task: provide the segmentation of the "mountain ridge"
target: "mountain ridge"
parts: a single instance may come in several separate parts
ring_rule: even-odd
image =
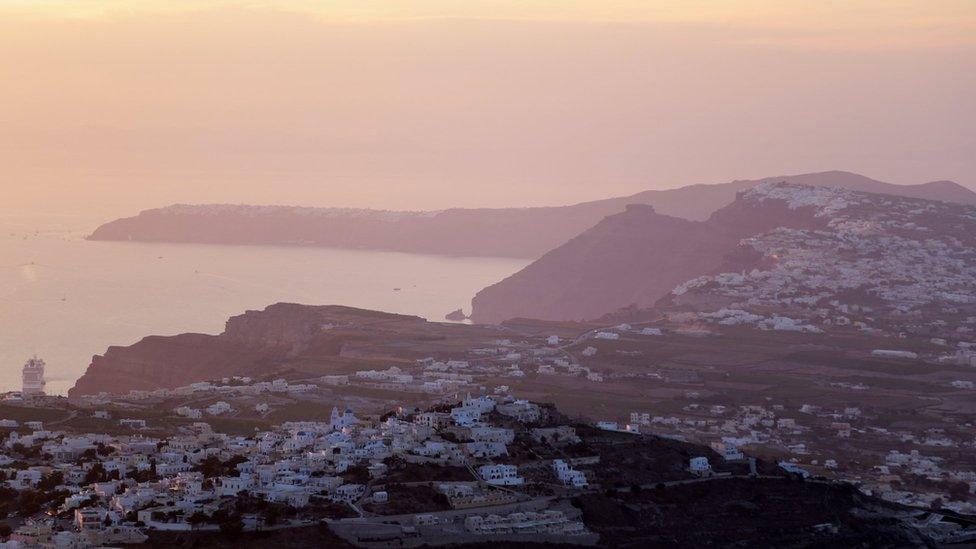
[[[943,296],[959,309],[970,303],[964,287],[976,281],[976,274],[966,267],[976,255],[976,246],[969,234],[976,229],[976,208],[944,202],[782,182],[766,182],[741,192],[735,202],[713,213],[707,221],[691,222],[681,230],[655,234],[662,226],[647,216],[641,239],[630,238],[632,231],[619,215],[606,217],[601,223],[500,282],[481,290],[474,298],[471,318],[476,322],[495,323],[517,317],[562,320],[595,319],[627,307],[649,308],[670,295],[671,301],[699,311],[733,308],[756,316],[750,305],[758,300],[770,308],[791,311],[792,302],[780,303],[773,297],[748,291],[793,295],[790,288],[804,284],[810,286],[811,304],[825,297],[818,292],[856,293],[858,287],[870,288],[869,296],[847,297],[860,307],[887,295],[899,294],[904,302],[922,302],[913,295],[928,287],[931,293]],[[682,277],[688,277],[679,286],[700,279],[691,295],[676,294],[666,287]],[[679,254],[688,249],[708,249],[712,255],[693,258]],[[727,295],[711,290],[716,286],[746,286]],[[906,260],[889,259],[886,250],[902,255]],[[842,288],[832,283],[848,278]],[[825,281],[819,272],[832,272]],[[774,278],[778,286],[766,291]],[[930,309],[938,303],[925,302]]]
[[[621,212],[629,204],[651,204],[662,214],[693,220],[704,220],[715,211],[732,202],[737,192],[770,181],[783,181],[819,185],[829,184],[866,191],[976,204],[976,193],[955,183],[941,181],[912,185],[893,185],[848,172],[833,171],[711,184],[697,184],[674,189],[642,191],[633,195],[585,202],[566,206],[513,208],[451,208],[442,210],[414,212],[342,208],[315,208],[288,206],[212,205],[176,205],[144,211],[134,217],[118,219],[99,226],[88,238],[92,240],[119,240],[224,244],[301,245],[467,256],[536,258],[593,226],[606,216]]]

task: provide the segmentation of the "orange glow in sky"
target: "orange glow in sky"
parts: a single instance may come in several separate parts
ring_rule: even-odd
[[[533,0],[291,1],[243,0],[0,0],[0,163],[4,168],[0,210],[99,211],[98,215],[119,215],[174,202],[242,202],[418,208],[489,205],[561,204],[683,184],[842,168],[901,184],[948,178],[976,187],[976,4],[971,0],[809,2],[804,0],[631,1]]]
[[[804,0],[518,0],[413,0],[409,2],[394,0],[334,0],[326,2],[315,0],[138,0],[4,0],[0,5],[0,13],[68,18],[106,18],[135,17],[166,13],[187,13],[228,10],[271,11],[310,14],[332,22],[374,22],[445,18],[564,21],[705,23],[760,28],[775,28],[801,30],[830,30],[870,36],[883,32],[899,32],[898,40],[913,39],[920,35],[950,37],[963,41],[976,41],[972,34],[976,29],[976,9],[970,0],[852,0],[845,2],[812,2]]]

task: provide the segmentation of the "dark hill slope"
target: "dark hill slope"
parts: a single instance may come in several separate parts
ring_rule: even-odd
[[[631,205],[623,212],[608,217],[595,226],[548,253],[524,269],[504,280],[479,292],[473,300],[473,319],[477,322],[495,322],[521,316],[545,319],[585,319],[633,303],[649,303],[689,277],[718,267],[724,254],[735,246],[736,238],[703,223],[657,214],[651,206]]]
[[[650,206],[630,205],[625,212],[608,217],[591,229],[550,252],[512,276],[479,292],[472,301],[472,320],[483,323],[495,323],[518,317],[552,320],[592,319],[627,306],[649,307],[680,283],[715,270],[725,263],[741,238],[778,227],[817,228],[824,223],[807,212],[790,211],[783,203],[769,202],[760,206],[753,202],[736,201],[715,213],[707,222],[690,221],[658,214]]]

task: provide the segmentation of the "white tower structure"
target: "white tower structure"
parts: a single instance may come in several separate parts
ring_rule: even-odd
[[[25,363],[22,372],[22,393],[25,398],[32,396],[36,396],[43,395],[46,383],[44,377],[45,361],[34,356]]]

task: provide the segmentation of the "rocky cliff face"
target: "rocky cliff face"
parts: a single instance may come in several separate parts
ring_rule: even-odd
[[[184,334],[169,337],[150,336],[129,347],[110,347],[104,355],[96,355],[85,373],[69,392],[69,396],[107,392],[118,393],[133,390],[149,390],[178,387],[194,382],[232,375],[268,372],[287,359],[308,354],[337,354],[342,346],[319,335],[335,325],[352,327],[391,321],[424,323],[421,318],[336,306],[309,306],[281,303],[259,311],[250,311],[227,320],[225,331],[220,335]]]
[[[107,392],[117,393],[132,390],[153,390],[161,387],[170,388],[187,384],[194,381],[227,375],[239,368],[248,368],[256,359],[251,348],[241,346],[230,340],[216,336],[201,334],[183,334],[169,337],[153,336],[147,337],[132,346],[124,347],[112,346],[102,355],[95,355],[85,373],[69,391],[69,396]]]
[[[479,292],[473,299],[472,319],[477,322],[495,323],[518,316],[548,320],[571,320],[594,319],[626,306],[649,307],[686,280],[713,272],[726,262],[742,238],[780,226],[813,228],[826,224],[807,211],[790,210],[784,203],[759,204],[755,201],[738,200],[714,214],[707,222],[697,222],[657,214],[651,206],[631,205],[623,213],[608,217],[591,229],[552,251],[512,276]]]
[[[526,317],[553,320],[594,318],[604,313],[630,304],[649,305],[692,274],[705,273],[718,266],[724,253],[734,246],[735,239],[702,223],[661,215],[647,205],[630,205],[624,212],[608,217],[594,227],[548,253],[521,271],[502,281],[481,291],[474,297],[472,319],[477,322],[492,323],[516,317]]]
[[[693,185],[675,189],[646,191],[627,197],[614,198],[561,207],[476,209],[455,209],[427,212],[401,212],[323,208],[210,205],[194,206],[180,205],[145,211],[134,217],[116,220],[99,227],[89,238],[96,240],[120,240],[233,244],[281,244],[373,249],[438,254],[536,258],[593,226],[606,216],[622,212],[627,204],[651,204],[661,214],[692,220],[705,220],[715,211],[733,202],[736,193],[770,181],[784,181],[816,186],[828,185],[860,191],[900,195],[970,204],[976,204],[976,193],[951,182],[938,182],[919,185],[892,185],[847,172],[825,172],[754,180],[742,180],[713,185]]]
[[[976,321],[976,208],[958,204],[787,183],[767,183],[742,192],[736,200],[704,222],[676,221],[639,206],[611,217],[507,279],[478,293],[473,302],[473,320],[492,323],[512,317],[540,317],[547,320],[594,319],[628,307],[635,311],[653,306],[659,311],[693,313],[701,322],[752,325],[761,329],[818,333],[828,330],[849,330],[893,336],[916,334],[968,348]]]

